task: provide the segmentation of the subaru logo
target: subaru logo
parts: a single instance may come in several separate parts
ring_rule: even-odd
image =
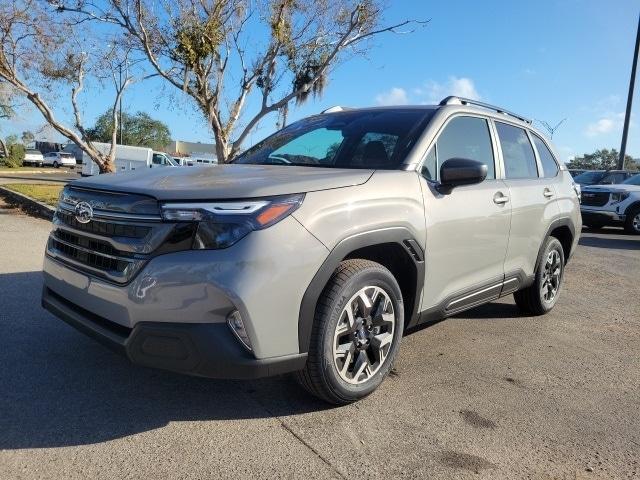
[[[79,223],[84,224],[89,223],[93,216],[93,208],[89,203],[85,202],[78,202],[75,207],[75,218]]]

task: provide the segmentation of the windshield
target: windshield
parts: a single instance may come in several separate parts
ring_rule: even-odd
[[[640,186],[640,174],[636,174],[634,175],[623,182],[621,183],[631,185],[636,185]]]
[[[588,171],[574,177],[574,181],[577,183],[589,185],[591,184],[595,184],[601,180],[606,172]]]
[[[433,114],[433,110],[419,109],[351,111],[313,116],[290,125],[252,147],[235,159],[233,163],[242,164],[283,165],[310,166],[334,168],[396,169],[401,165],[425,123]]]

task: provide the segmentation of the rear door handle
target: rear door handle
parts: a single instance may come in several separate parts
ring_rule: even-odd
[[[547,188],[545,188],[543,192],[543,194],[546,198],[550,198],[553,197],[554,194],[551,189]]]
[[[505,204],[509,201],[509,197],[505,195],[501,192],[499,190],[493,197],[493,202],[499,205]]]

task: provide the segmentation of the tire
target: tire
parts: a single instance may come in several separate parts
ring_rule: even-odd
[[[640,235],[640,207],[634,207],[626,216],[624,227],[626,232],[637,235]]]
[[[57,161],[54,161],[53,164],[53,168],[57,168],[55,169],[59,168],[59,165]]]
[[[536,268],[535,278],[532,285],[514,293],[514,298],[517,305],[521,312],[534,315],[543,315],[553,309],[559,295],[564,273],[565,257],[562,246],[558,239],[554,237],[548,237],[545,242],[542,254]],[[546,294],[543,294],[543,285],[547,285]],[[553,273],[558,269],[557,274]]]
[[[331,404],[343,405],[362,399],[374,391],[388,374],[397,355],[404,328],[404,308],[402,296],[398,283],[390,271],[380,264],[368,260],[354,259],[341,262],[326,286],[319,299],[316,310],[306,366],[303,370],[295,374],[297,380],[309,393]],[[368,298],[371,305],[368,316],[364,297]]]

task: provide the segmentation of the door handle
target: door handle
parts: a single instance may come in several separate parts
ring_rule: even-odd
[[[554,194],[551,189],[547,188],[545,188],[543,192],[543,194],[546,198],[550,198],[553,197]]]
[[[494,204],[495,203],[499,205],[505,204],[509,201],[509,197],[505,195],[501,192],[496,192],[496,193],[493,197]]]

